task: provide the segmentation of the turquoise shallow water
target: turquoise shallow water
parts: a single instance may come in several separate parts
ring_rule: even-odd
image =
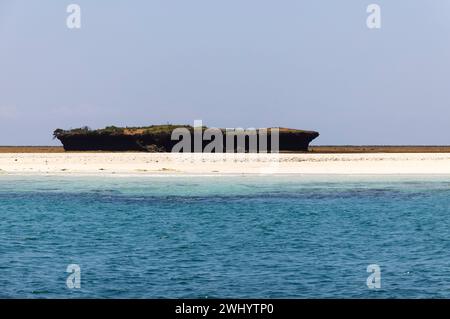
[[[450,177],[344,177],[281,177],[116,177],[112,178],[64,177],[0,176],[0,297],[53,298],[113,298],[238,297],[351,298],[450,297]],[[66,266],[77,263],[81,268],[81,289],[66,288]],[[381,289],[370,290],[366,284],[368,264],[378,264],[381,268]]]

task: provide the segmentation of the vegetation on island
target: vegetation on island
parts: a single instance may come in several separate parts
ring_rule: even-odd
[[[193,127],[188,125],[175,125],[167,124],[165,125],[154,125],[143,127],[124,127],[108,126],[104,128],[94,130],[86,126],[80,128],[70,129],[71,130],[56,129],[53,134],[55,138],[62,136],[81,135],[87,135],[91,136],[100,135],[143,135],[154,134],[167,133],[171,134],[174,129],[179,128],[186,128],[193,131]]]

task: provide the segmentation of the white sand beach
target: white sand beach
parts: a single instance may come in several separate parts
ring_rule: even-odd
[[[189,174],[212,175],[235,174],[383,174],[431,174],[450,175],[450,153],[421,153],[333,154],[209,154],[165,153],[36,153],[32,154],[20,153],[5,153],[0,155],[0,175],[11,174],[92,175],[122,175]]]

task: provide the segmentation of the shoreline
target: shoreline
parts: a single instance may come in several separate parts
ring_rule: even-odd
[[[398,153],[316,154],[312,153],[292,154],[235,154],[163,153],[88,153],[80,152],[78,153],[0,153],[0,176],[5,175],[51,175],[68,176],[79,175],[102,176],[124,175],[143,176],[193,175],[200,176],[243,175],[450,175],[450,153]]]
[[[315,145],[309,147],[309,152],[279,152],[282,154],[352,154],[356,153],[361,154],[384,153],[450,153],[450,146],[446,145],[430,145],[426,146],[422,145],[336,145],[326,145],[314,146]],[[67,154],[78,153],[135,153],[134,151],[126,152],[85,151],[65,151],[62,146],[0,146],[0,154],[11,153],[31,153],[35,154],[44,153],[65,153]]]

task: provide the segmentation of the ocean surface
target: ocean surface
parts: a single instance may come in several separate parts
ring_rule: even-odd
[[[405,177],[385,176],[229,176],[189,177],[165,176],[143,177],[84,177],[14,176],[2,175],[0,179],[0,298],[216,298],[220,297],[289,298],[450,298],[450,177],[414,176]],[[68,264],[80,265],[80,288],[70,289],[67,285]],[[380,288],[367,286],[367,267],[373,263],[380,268]]]

